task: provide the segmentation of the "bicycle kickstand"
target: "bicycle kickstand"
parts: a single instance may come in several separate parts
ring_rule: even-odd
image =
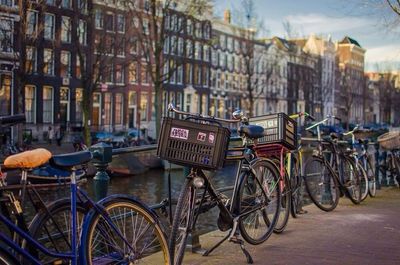
[[[247,260],[248,265],[249,264],[253,264],[253,260],[249,252],[245,249],[244,242],[243,240],[239,238],[236,235],[230,239],[230,242],[237,244],[240,244],[240,247]]]
[[[225,237],[216,244],[211,248],[204,253],[203,256],[207,256],[217,248],[230,237],[230,233],[228,233]]]

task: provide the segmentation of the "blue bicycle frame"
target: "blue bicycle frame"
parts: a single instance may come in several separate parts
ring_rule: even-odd
[[[78,194],[83,196],[96,212],[100,214],[110,226],[131,250],[135,251],[131,244],[127,241],[104,210],[101,205],[96,203],[88,197],[86,193],[78,188],[76,182],[76,173],[74,168],[71,175],[71,181],[70,185],[71,189],[71,225],[72,223],[71,232],[71,243],[72,251],[69,253],[61,253],[49,250],[30,235],[12,222],[0,212],[0,222],[6,225],[11,230],[15,232],[28,242],[28,244],[42,252],[46,255],[52,257],[71,260],[71,265],[77,265],[79,256],[78,253],[77,238],[77,201],[76,199]],[[38,265],[42,264],[39,260],[30,253],[25,250],[4,233],[0,230],[0,240],[6,243],[11,248],[27,259],[33,264]],[[22,171],[22,178],[27,177],[27,171]],[[85,264],[85,261],[81,260],[81,264]],[[87,225],[83,225],[83,227],[87,227]]]

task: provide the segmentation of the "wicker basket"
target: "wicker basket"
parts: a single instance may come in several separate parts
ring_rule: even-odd
[[[400,131],[393,131],[384,134],[378,137],[378,141],[382,149],[390,150],[395,149],[400,149]]]

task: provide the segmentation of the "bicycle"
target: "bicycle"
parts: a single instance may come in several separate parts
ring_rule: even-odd
[[[337,207],[340,195],[344,194],[355,204],[359,204],[361,199],[360,175],[351,153],[339,151],[338,145],[340,142],[335,134],[331,134],[331,138],[322,139],[321,135],[320,126],[331,119],[341,120],[334,116],[328,115],[325,119],[310,126],[306,130],[317,128],[317,139],[318,147],[313,153],[312,157],[305,163],[304,170],[304,179],[307,192],[314,204],[322,210],[327,211],[331,211]]]
[[[366,150],[362,144],[362,149],[359,153],[357,150],[358,145],[355,136],[355,132],[360,128],[357,124],[351,131],[343,133],[344,136],[351,136],[351,140],[349,152],[352,152],[352,157],[356,165],[356,170],[360,172],[361,174],[360,178],[361,182],[360,184],[361,188],[361,201],[365,200],[370,192],[369,193],[370,188],[370,183],[369,179],[373,180],[374,182],[372,185],[375,185],[375,177],[368,157],[366,155]],[[375,188],[376,190],[376,185]]]
[[[202,255],[207,256],[226,240],[240,245],[242,251],[246,257],[248,263],[252,263],[252,258],[245,248],[243,242],[239,237],[240,234],[245,241],[251,244],[260,244],[269,238],[276,223],[280,203],[279,174],[273,162],[267,159],[254,157],[254,153],[246,140],[261,138],[264,132],[263,128],[259,126],[243,125],[238,130],[239,134],[243,136],[243,145],[232,150],[233,155],[230,159],[236,162],[235,182],[232,197],[228,199],[217,192],[208,176],[202,170],[214,170],[222,167],[224,160],[230,133],[228,129],[222,127],[221,122],[230,123],[237,123],[241,121],[241,114],[235,113],[236,119],[232,120],[216,118],[177,110],[173,105],[169,104],[168,108],[169,112],[174,112],[178,114],[188,116],[187,120],[182,120],[164,117],[161,133],[159,138],[161,143],[157,152],[160,157],[171,162],[191,167],[190,173],[186,177],[179,196],[173,220],[169,242],[169,250],[172,262],[176,265],[182,263],[188,235],[193,230],[207,193],[220,210],[218,221],[218,226],[221,231],[230,231],[223,239]],[[203,187],[204,191],[200,201],[196,201],[196,192]]]
[[[291,178],[290,180],[288,172],[285,167],[285,158],[288,153],[297,148],[297,123],[284,113],[277,113],[273,114],[264,115],[250,118],[250,123],[264,127],[264,137],[256,140],[253,149],[254,149],[257,157],[270,158],[276,165],[279,169],[280,177],[279,183],[281,191],[281,202],[278,220],[274,228],[274,233],[282,233],[285,229],[288,222],[291,209],[292,199]]]
[[[117,262],[126,261],[131,262],[139,260],[153,260],[156,250],[161,250],[161,259],[164,264],[169,264],[169,257],[166,238],[164,233],[155,214],[141,202],[129,196],[123,195],[116,195],[110,196],[97,203],[93,202],[86,193],[76,186],[76,172],[75,167],[92,159],[92,154],[88,151],[81,152],[64,155],[52,156],[50,152],[41,150],[33,150],[8,157],[4,164],[10,168],[17,168],[22,170],[22,176],[26,175],[31,168],[37,167],[45,163],[50,159],[50,164],[71,171],[71,187],[69,203],[70,219],[70,227],[57,227],[50,231],[45,231],[44,236],[51,235],[51,237],[36,238],[16,225],[5,216],[0,213],[0,222],[25,240],[26,244],[21,246],[0,230],[0,240],[6,244],[7,248],[1,245],[0,258],[5,264],[17,264],[21,263],[43,264],[37,252],[40,252],[57,260],[47,262],[61,264],[77,264],[78,260],[83,264],[98,264],[104,262]],[[85,198],[87,204],[92,208],[83,220],[82,237],[78,241],[77,195]],[[46,244],[59,237],[64,238],[66,249],[48,248]],[[138,219],[143,224],[147,225],[142,233],[137,234],[142,227],[137,227],[133,221]],[[158,244],[147,244],[142,240],[152,240],[157,240]],[[143,247],[142,252],[137,251],[138,247]],[[14,253],[12,257],[3,252]],[[42,229],[46,230],[48,226],[44,225]],[[135,235],[141,235],[137,239]],[[118,226],[124,224],[123,228]],[[144,252],[145,247],[148,253]]]

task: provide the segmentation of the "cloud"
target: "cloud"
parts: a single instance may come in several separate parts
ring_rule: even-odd
[[[286,16],[281,20],[288,21],[291,25],[295,33],[302,35],[308,35],[312,33],[317,33],[315,34],[323,33],[328,34],[341,33],[346,33],[352,30],[358,29],[362,29],[366,27],[371,26],[373,22],[372,22],[366,18],[348,16],[340,17],[336,17],[328,16],[324,14],[312,13],[306,14],[294,14]],[[273,21],[267,21],[267,25],[271,30],[274,34],[283,35],[284,33],[283,28],[281,22]]]
[[[368,48],[366,48],[367,50],[365,58],[367,69],[370,69],[374,67],[376,63],[381,64],[389,65],[390,67],[398,69],[400,66],[400,45],[389,44],[391,45],[386,45]]]

